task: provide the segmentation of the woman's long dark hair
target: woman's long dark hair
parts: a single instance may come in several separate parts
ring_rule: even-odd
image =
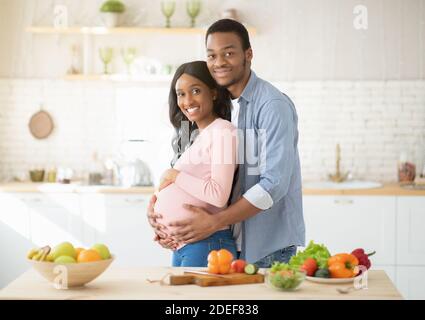
[[[172,146],[175,154],[170,166],[173,166],[182,153],[191,145],[198,132],[197,123],[189,121],[180,109],[177,103],[177,96],[175,87],[178,80],[183,74],[187,74],[196,78],[202,82],[211,89],[217,89],[217,99],[213,101],[213,112],[219,117],[230,121],[231,117],[231,105],[230,94],[227,89],[218,85],[211,75],[205,61],[193,61],[182,65],[177,69],[172,80],[169,95],[169,115],[170,121],[175,129],[176,133],[172,141]]]

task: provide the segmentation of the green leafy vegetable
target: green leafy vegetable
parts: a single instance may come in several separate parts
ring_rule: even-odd
[[[268,284],[277,289],[290,290],[296,289],[303,281],[305,277],[305,273],[295,269],[288,264],[284,263],[274,262],[267,275],[266,280]]]
[[[304,251],[299,252],[294,256],[290,258],[289,264],[291,267],[297,270],[301,267],[305,260],[310,257],[316,260],[319,268],[322,269],[327,268],[327,262],[331,255],[328,249],[322,244],[316,244],[311,240],[309,244]]]
[[[286,263],[277,262],[277,261],[273,263],[271,267],[270,272],[275,273],[275,272],[284,271],[290,271],[288,270],[294,271],[299,270],[294,267]]]

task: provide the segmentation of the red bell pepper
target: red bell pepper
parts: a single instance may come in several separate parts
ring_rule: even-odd
[[[364,250],[365,249],[359,248],[354,250],[353,250],[351,254],[355,256],[358,260],[359,261],[359,265],[361,265],[365,266],[368,270],[371,266],[371,262],[368,258],[376,253],[376,251],[371,252],[373,253],[366,254]]]

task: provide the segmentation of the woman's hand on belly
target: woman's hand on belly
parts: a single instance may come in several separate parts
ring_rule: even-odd
[[[162,175],[160,181],[159,191],[160,191],[172,183],[174,183],[179,173],[179,171],[175,169],[171,168],[172,169],[167,169]]]
[[[157,200],[157,196],[153,195],[150,200],[148,207],[147,212],[148,221],[153,229],[154,229],[155,235],[153,240],[158,242],[160,245],[166,249],[171,249],[173,250],[177,248],[177,242],[175,241],[165,233],[160,230],[162,229],[166,229],[166,227],[155,220],[161,218],[161,215],[154,212],[154,206]]]
[[[170,181],[171,180],[164,180],[160,182],[159,191],[163,190],[165,188],[174,182]]]
[[[157,241],[163,248],[167,249],[176,250],[178,246],[178,243],[171,237],[162,238],[157,234],[155,234],[154,241]]]

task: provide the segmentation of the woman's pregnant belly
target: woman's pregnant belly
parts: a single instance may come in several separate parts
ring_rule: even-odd
[[[183,208],[183,204],[190,204],[198,207],[202,207],[210,211],[214,207],[192,196],[177,186],[177,185],[173,183],[168,186],[160,191],[157,195],[157,200],[154,207],[154,211],[162,215],[162,219],[157,219],[157,223],[158,222],[168,227],[164,231],[168,234],[174,230],[174,228],[168,226],[168,222],[180,220],[190,217],[193,213],[187,209]]]

